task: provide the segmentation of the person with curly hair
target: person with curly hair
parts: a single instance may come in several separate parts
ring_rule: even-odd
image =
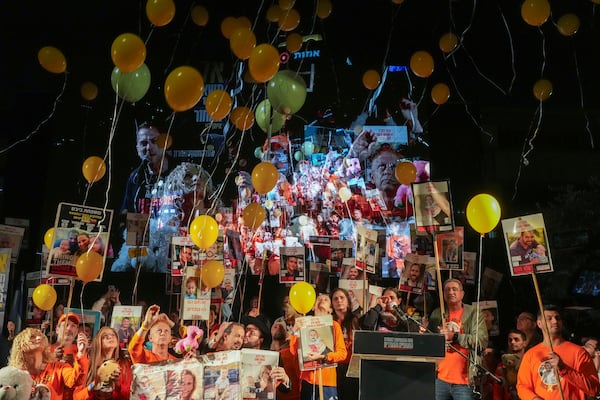
[[[121,357],[117,331],[113,328],[105,326],[100,329],[92,341],[89,356],[89,367],[85,383],[75,389],[73,400],[85,400],[104,399],[109,398],[113,400],[121,400],[129,399],[132,376],[131,369],[131,362],[129,358]],[[98,374],[98,370],[106,360],[111,360],[117,362],[119,366],[116,370],[112,372],[109,381],[102,381]]]
[[[65,389],[71,389],[83,383],[88,366],[87,351],[87,338],[81,334],[77,339],[77,345],[78,351],[74,358],[73,366],[61,361],[57,361],[50,349],[47,337],[39,329],[27,327],[14,338],[8,365],[27,371],[33,379],[35,385],[43,385],[50,390],[52,400],[62,400]]]

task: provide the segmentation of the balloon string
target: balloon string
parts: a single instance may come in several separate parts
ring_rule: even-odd
[[[477,294],[476,317],[476,326],[479,327],[480,309],[481,290],[482,274],[482,260],[483,242],[484,234],[480,234],[479,241],[479,258],[478,267],[477,290]],[[479,331],[477,328],[475,339],[475,349],[479,349]]]
[[[585,127],[589,137],[591,149],[595,149],[595,145],[593,136],[590,127],[590,122],[588,114],[585,109],[584,102],[584,96],[579,67],[576,49],[574,46],[573,51],[573,55],[575,66],[576,76],[578,84],[578,89],[580,97],[580,105],[586,122]]]
[[[1,155],[15,147],[20,144],[28,141],[32,137],[39,132],[42,126],[46,124],[54,115],[61,98],[65,92],[67,83],[68,72],[65,70],[63,85],[59,93],[55,99],[53,105],[52,109],[49,115],[40,122],[26,137],[19,140],[3,149],[0,149],[0,155]]]

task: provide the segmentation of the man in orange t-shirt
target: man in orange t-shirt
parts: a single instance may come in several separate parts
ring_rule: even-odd
[[[131,359],[134,364],[141,363],[145,364],[168,360],[178,359],[168,351],[171,340],[171,330],[174,324],[165,313],[160,313],[160,307],[157,305],[152,305],[147,310],[143,321],[138,331],[134,333],[129,342],[128,349]],[[145,338],[152,343],[152,350],[148,350],[144,348]]]
[[[444,282],[444,299],[446,306],[446,314],[443,321],[440,308],[435,309],[430,316],[429,325],[434,332],[438,332],[444,335],[447,343],[452,345],[447,346],[445,358],[438,364],[437,377],[435,385],[436,400],[473,400],[473,392],[469,384],[473,378],[468,358],[474,359],[474,353],[482,350],[487,346],[488,336],[484,317],[475,307],[463,303],[464,292],[462,284],[458,279],[449,279]]]

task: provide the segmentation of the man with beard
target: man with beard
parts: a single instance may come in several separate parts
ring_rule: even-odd
[[[271,334],[267,325],[260,317],[243,316],[242,321],[245,325],[245,332],[243,348],[260,349],[269,349],[271,342]]]
[[[508,334],[507,349],[507,354],[515,357],[510,357],[506,355],[502,355],[502,361],[498,364],[495,375],[503,380],[501,383],[494,381],[494,393],[493,398],[499,400],[514,400],[519,399],[516,390],[516,382],[512,382],[514,376],[516,380],[516,374],[520,365],[520,361],[525,353],[526,336],[524,332],[516,329],[511,329]]]
[[[241,349],[244,343],[245,335],[245,328],[243,324],[235,322],[223,322],[217,331],[213,333],[208,341],[208,351],[219,352],[217,351],[237,350]]]

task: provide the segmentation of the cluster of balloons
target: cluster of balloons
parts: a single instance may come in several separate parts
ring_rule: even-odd
[[[497,225],[500,220],[501,214],[501,209],[497,200],[491,195],[486,193],[482,193],[475,196],[468,202],[466,210],[467,219],[472,228],[483,236],[485,234],[493,230]]]
[[[316,294],[315,290],[313,286],[306,282],[296,282],[290,289],[289,293],[289,297],[290,303],[295,310],[300,314],[304,315],[310,311],[314,306],[316,299]]]
[[[133,33],[123,33],[116,37],[113,42],[111,48],[111,56],[114,66],[111,76],[111,84],[113,89],[118,96],[128,102],[135,103],[145,96],[150,86],[151,78],[150,71],[145,63],[146,55],[146,47],[144,41],[137,35]]]

